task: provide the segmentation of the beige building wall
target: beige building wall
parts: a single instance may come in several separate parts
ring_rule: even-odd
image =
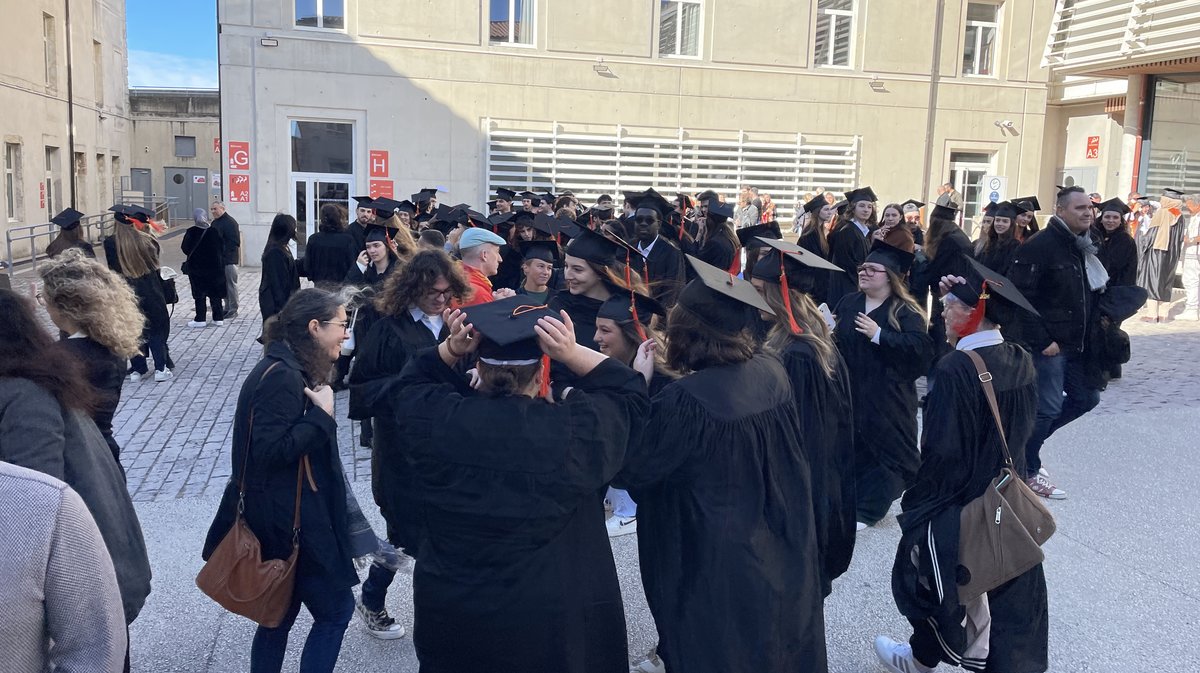
[[[30,0],[5,3],[0,33],[3,55],[0,70],[0,139],[5,144],[0,151],[14,159],[14,166],[5,165],[5,182],[0,192],[0,227],[7,229],[45,222],[63,208],[72,205],[71,186],[73,174],[75,185],[74,208],[89,214],[102,213],[113,203],[114,195],[128,169],[130,125],[127,97],[127,61],[125,27],[125,6],[123,0],[103,0],[70,3],[70,61],[68,57],[65,3],[54,0]],[[70,68],[74,118],[74,156],[71,156],[68,116],[68,64]],[[20,242],[14,250],[14,256],[28,253],[28,245]],[[56,148],[55,157],[48,164],[46,147]]]
[[[936,4],[859,0],[854,3],[853,42],[849,67],[815,67],[812,54],[818,2],[703,0],[699,49],[697,57],[659,57],[659,3],[630,0],[596,3],[573,0],[536,1],[533,45],[489,45],[488,3],[464,0],[393,3],[382,0],[347,0],[344,31],[293,27],[292,0],[221,1],[219,8],[224,140],[250,142],[250,203],[229,205],[231,211],[248,229],[251,249],[265,240],[265,228],[277,210],[296,211],[287,137],[291,119],[338,120],[355,123],[354,190],[367,191],[369,150],[390,152],[390,179],[401,198],[423,186],[447,187],[446,202],[482,204],[489,194],[487,134],[491,126],[553,129],[649,127],[670,135],[743,134],[749,139],[806,136],[858,144],[856,185],[871,185],[885,202],[935,196],[933,189],[949,177],[953,152],[985,153],[988,172],[1008,177],[1010,196],[1040,191],[1047,75],[1038,62],[1051,11],[1034,0],[1001,2],[995,77],[962,76],[966,2],[947,0],[944,13],[930,167],[924,172]]]
[[[185,206],[206,207],[213,196],[220,194],[220,154],[217,149],[220,130],[220,96],[217,90],[132,89],[130,93],[132,140],[130,166],[132,172],[149,171],[150,197],[162,197],[172,191],[172,182],[176,175],[181,175],[189,185],[197,174],[204,178],[203,188],[196,191],[193,202],[171,210],[175,217],[190,217],[190,209]],[[177,156],[176,137],[194,138],[195,156]],[[131,187],[137,188],[136,180],[131,180]],[[201,203],[200,192],[204,192],[206,196]]]

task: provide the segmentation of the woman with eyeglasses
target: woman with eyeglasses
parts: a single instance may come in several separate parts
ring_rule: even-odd
[[[453,302],[462,301],[471,291],[461,267],[441,250],[421,250],[403,267],[388,277],[374,303],[380,317],[362,338],[350,378],[349,417],[372,425],[372,492],[387,524],[387,537],[394,547],[415,558],[419,540],[418,505],[412,494],[412,469],[407,450],[407,443],[396,422],[396,387],[390,387],[393,380],[419,351],[440,344],[449,334],[441,314]],[[404,631],[388,613],[384,605],[387,590],[396,572],[375,563],[368,573],[357,609],[365,629],[376,638],[389,639],[404,636]]]
[[[359,582],[352,558],[346,482],[339,455],[333,393],[328,384],[347,332],[348,320],[345,305],[337,295],[313,287],[295,293],[268,328],[266,353],[243,382],[235,409],[230,479],[204,545],[203,558],[207,560],[232,527],[239,512],[260,543],[262,560],[288,559],[292,553],[297,487],[300,482],[298,552],[292,601],[279,627],[258,626],[251,646],[249,670],[253,673],[278,673],[282,667],[289,634],[302,604],[314,618],[300,660],[300,671],[333,672],[345,631],[354,610],[353,586]],[[238,495],[244,483],[244,499]]]
[[[911,241],[904,250],[878,240],[858,270],[859,291],[844,297],[835,310],[835,340],[849,371],[855,431],[855,481],[858,531],[876,523],[886,515],[891,504],[912,483],[920,463],[917,439],[917,399],[915,382],[928,368],[932,350],[924,314],[907,289],[905,277],[914,259]]]

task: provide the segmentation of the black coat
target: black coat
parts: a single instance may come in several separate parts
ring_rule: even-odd
[[[127,359],[115,354],[106,347],[89,337],[67,338],[60,341],[59,346],[79,359],[84,364],[88,380],[100,395],[100,405],[96,410],[92,417],[114,456],[119,461],[120,446],[113,437],[113,418],[120,400],[123,383],[127,372]]]
[[[1020,242],[1013,238],[997,240],[988,249],[980,251],[975,257],[980,264],[1002,275],[1007,275],[1013,259]]]
[[[936,257],[928,259],[921,269],[921,282],[928,291],[922,293],[926,298],[930,294],[936,298],[940,296],[939,283],[941,278],[946,275],[967,276],[969,265],[968,259],[974,257],[974,250],[972,242],[960,228],[956,226],[943,234],[937,248]],[[929,321],[928,331],[933,347],[933,358],[929,363],[931,367],[940,358],[952,350],[947,341],[945,324],[940,305],[935,301]]]
[[[1055,341],[1064,354],[1083,352],[1096,294],[1088,289],[1082,254],[1075,246],[1074,235],[1058,217],[1052,217],[1046,228],[1029,238],[1018,248],[1008,277],[1039,313],[1040,318],[1021,310],[1014,336],[1030,347],[1033,352],[1040,352]]]
[[[707,240],[701,246],[693,241],[685,241],[682,251],[723,270],[732,270],[737,254],[737,250],[732,240],[726,236],[710,230]],[[696,277],[690,265],[685,262],[685,277],[688,282]]]
[[[414,577],[415,647],[423,673],[556,671],[566,673],[624,673],[629,669],[623,603],[604,522],[601,492],[619,468],[632,434],[638,433],[649,406],[642,377],[614,360],[606,360],[577,382],[575,389],[559,403],[519,396],[490,397],[476,393],[429,348],[407,365],[400,380],[395,419],[408,442],[425,533]]]
[[[276,314],[281,310],[293,293],[301,289],[296,263],[287,247],[269,245],[262,255],[262,267],[259,291],[259,305],[264,320]]]
[[[1137,245],[1129,233],[1120,229],[1110,233],[1099,229],[1094,228],[1094,232],[1099,240],[1100,247],[1097,255],[1109,275],[1108,286],[1128,286],[1135,285],[1137,281],[1138,255]]]
[[[349,234],[353,242],[353,247],[355,251],[355,257],[366,249],[366,231],[363,225],[359,224],[357,220],[349,222],[345,233]]]
[[[360,287],[367,291],[367,301],[358,309],[354,327],[354,333],[362,335],[367,334],[373,325],[380,317],[371,300],[381,291],[384,281],[397,267],[397,258],[390,256],[388,265],[382,273],[377,271],[374,264],[369,264],[365,272],[360,270],[357,263],[353,264],[348,271],[344,280],[345,284]]]
[[[829,289],[833,272],[828,270],[812,270],[811,275],[815,278],[812,290],[809,294],[817,305],[824,303],[832,309],[832,305],[829,304]],[[815,229],[799,237],[796,244],[828,261],[830,257],[830,252],[822,250],[818,233]]]
[[[638,505],[638,544],[643,586],[661,638],[657,650],[668,670],[695,673],[746,671],[822,673],[827,669],[821,578],[811,479],[789,377],[777,358],[759,354],[747,362],[701,370],[670,383],[654,397],[643,441],[633,447],[613,485],[628,490]]]
[[[672,242],[659,235],[648,256],[640,259],[635,255],[631,261],[634,269],[639,272],[647,283],[652,297],[669,310],[674,306],[679,293],[683,285],[685,276],[684,269],[687,265],[682,253]]]
[[[241,240],[239,223],[227,212],[212,221],[211,228],[220,233],[222,240],[222,265],[237,265],[240,260],[240,254]]]
[[[203,228],[193,226],[186,231],[181,242],[181,250],[186,256],[186,273],[192,286],[207,296],[213,296],[222,298],[226,297],[226,278],[224,272],[223,252],[224,246],[222,235],[215,227]]]
[[[303,455],[309,458],[315,491],[306,482],[301,495],[300,550],[297,574],[323,577],[331,590],[357,585],[358,577],[352,562],[347,524],[346,484],[338,453],[336,421],[317,406],[311,404],[304,392],[309,379],[290,348],[282,342],[271,342],[264,357],[244,380],[237,402],[234,419],[231,476],[204,545],[202,556],[206,561],[234,523],[238,506],[238,479],[245,478],[245,520],[260,542],[263,560],[287,558],[292,550],[292,528],[298,473]]]
[[[306,245],[303,265],[306,277],[315,284],[339,285],[343,283],[349,270],[355,267],[356,258],[361,251],[354,237],[348,231],[332,232],[320,231],[309,237]]]
[[[852,220],[845,220],[827,237],[830,249],[829,260],[842,269],[844,273],[831,273],[826,303],[830,306],[836,306],[844,296],[858,291],[858,274],[857,267],[864,262],[870,247],[870,238],[862,233]]]
[[[115,272],[123,276],[133,289],[138,300],[139,308],[146,319],[142,338],[148,338],[152,335],[168,338],[170,328],[170,316],[163,288],[163,283],[158,266],[153,271],[138,278],[128,278],[122,274],[114,236],[109,236],[102,241],[108,267]],[[156,249],[161,248],[156,240],[154,244]]]

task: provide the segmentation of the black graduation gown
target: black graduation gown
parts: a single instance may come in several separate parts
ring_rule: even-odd
[[[923,318],[904,305],[898,309],[899,330],[893,329],[888,320],[888,313],[895,298],[891,297],[867,315],[882,328],[878,346],[855,330],[854,316],[865,311],[865,295],[860,292],[844,298],[835,311],[837,321],[834,332],[837,345],[849,370],[855,431],[855,465],[857,498],[860,503],[878,499],[893,500],[901,494],[894,491],[894,484],[912,485],[920,460],[917,444],[917,400],[915,382],[928,368],[932,347]],[[864,477],[881,468],[891,479],[884,481],[864,481]]]
[[[263,252],[260,284],[258,296],[261,313],[264,320],[273,316],[281,310],[293,293],[300,289],[300,285],[296,262],[287,248],[271,245]]]
[[[394,419],[397,412],[395,381],[405,366],[419,351],[436,345],[448,336],[448,329],[444,325],[437,339],[426,326],[407,313],[400,316],[386,316],[375,322],[358,347],[355,366],[350,373],[349,417],[355,420],[372,422],[373,432],[372,459],[372,492],[387,524],[387,537],[392,544],[403,549],[411,556],[416,557],[420,538],[417,504],[413,497],[413,471],[406,440]]]
[[[562,291],[554,295],[550,302],[549,308],[554,311],[566,310],[573,323],[577,343],[593,350],[600,350],[594,340],[596,328],[596,317],[603,301],[582,295],[574,295],[567,291]]]
[[[828,238],[830,249],[829,260],[842,269],[843,273],[831,273],[827,297],[827,303],[831,306],[836,306],[844,296],[858,291],[857,267],[865,261],[870,245],[870,239],[860,231],[857,225],[852,220],[844,220]]]
[[[1131,286],[1137,283],[1138,254],[1137,245],[1130,234],[1120,229],[1111,233],[1104,231],[1098,231],[1099,249],[1097,255],[1109,275],[1109,286]]]
[[[1137,285],[1147,290],[1150,300],[1169,302],[1172,298],[1175,271],[1182,253],[1183,239],[1185,232],[1184,220],[1181,215],[1171,226],[1166,250],[1156,250],[1153,245],[1158,231],[1158,226],[1149,226],[1139,229],[1137,245],[1139,256],[1136,273]]]
[[[365,272],[361,271],[356,263],[349,269],[344,280],[344,284],[357,286],[368,290],[369,299],[359,308],[354,328],[356,334],[364,335],[368,333],[373,325],[379,318],[379,314],[370,298],[375,296],[381,290],[386,277],[395,270],[397,261],[396,257],[389,257],[389,262],[387,267],[382,273],[377,271],[374,264],[369,264]]]
[[[170,320],[159,267],[138,278],[126,278],[138,299],[139,308],[147,320],[143,332],[143,338],[147,340],[151,336],[159,336],[164,339],[168,338],[170,330]],[[122,274],[114,236],[109,236],[102,241],[108,267],[116,273]],[[155,248],[160,249],[159,243],[154,241]]]
[[[703,261],[723,270],[732,269],[737,251],[731,240],[724,236],[716,235],[711,235],[702,245],[698,245],[694,242],[688,243],[684,246],[683,252],[690,254]],[[685,277],[686,281],[694,280],[695,274],[690,265],[685,263]]]
[[[399,382],[396,419],[399,431],[407,438],[415,471],[416,493],[425,530],[414,578],[414,642],[422,673],[495,672],[625,673],[628,669],[627,640],[621,594],[605,526],[601,492],[620,466],[626,447],[650,408],[642,376],[610,358],[579,379],[573,392],[556,404],[527,397],[490,397],[478,395],[429,348],[410,361]]]
[[[348,224],[346,231],[350,236],[353,242],[353,246],[355,251],[355,257],[366,249],[366,231],[364,226],[360,224],[355,220]]]
[[[113,437],[113,419],[120,400],[123,383],[127,372],[127,359],[113,353],[109,349],[90,337],[81,338],[65,338],[58,342],[60,346],[77,357],[85,367],[88,381],[100,394],[100,404],[92,418],[108,445],[119,465],[120,446]]]
[[[982,265],[1002,275],[1007,275],[1016,251],[1020,242],[1013,238],[996,241],[989,249],[980,251],[974,258]]]
[[[306,277],[315,284],[338,285],[343,283],[350,269],[355,267],[356,259],[361,250],[352,234],[347,231],[337,232],[318,232],[309,237],[306,245],[303,266]],[[358,224],[352,224],[356,229]]]
[[[955,581],[961,508],[984,492],[1004,463],[1000,439],[974,366],[966,354],[955,351],[938,362],[936,382],[930,390],[923,421],[921,462],[914,484],[904,493],[899,521],[902,535],[892,573],[893,594],[900,612],[919,628],[927,628],[931,617],[943,641],[956,652],[962,653],[965,637]],[[1048,615],[1045,579],[1041,565],[988,593],[991,616],[989,671],[1045,671],[1047,667]],[[1018,475],[1024,470],[1024,447],[1033,430],[1037,404],[1036,375],[1029,353],[1015,344],[1008,342],[976,349],[992,375],[999,409]],[[940,571],[943,594],[937,595],[934,573]],[[915,547],[921,567],[914,566],[910,559]],[[936,554],[930,552],[932,538]]]
[[[514,245],[505,245],[500,247],[501,260],[496,274],[490,278],[494,289],[506,288],[516,290],[520,287],[523,274],[522,269],[524,253],[520,243]]]
[[[812,290],[809,294],[817,305],[824,303],[832,308],[829,302],[829,288],[833,272],[826,270],[814,270],[813,274],[815,278]],[[822,250],[818,233],[814,230],[799,237],[797,245],[827,260],[830,260],[830,253]]]
[[[684,283],[685,275],[684,271],[685,261],[682,252],[671,242],[660,235],[653,245],[648,256],[639,259],[635,255],[632,261],[635,270],[639,272],[647,283],[652,297],[668,310],[675,305],[679,293]]]
[[[827,670],[822,594],[809,465],[801,441],[801,430],[787,373],[776,357],[761,354],[744,363],[701,370],[670,383],[654,398],[642,443],[632,449],[613,486],[627,489],[638,504],[640,566],[644,588],[661,639],[657,651],[669,671],[696,673],[742,671],[821,673]]]
[[[956,227],[944,235],[939,244],[936,257],[929,260],[927,265],[923,271],[923,275],[930,293],[934,298],[939,297],[939,281],[945,275],[967,276],[969,264],[966,260],[975,256],[972,242],[962,230]],[[933,344],[933,358],[930,362],[930,371],[939,358],[952,350],[946,339],[945,325],[940,305],[934,304],[931,310],[928,332]]]
[[[828,597],[833,581],[848,569],[853,552],[856,534],[856,506],[854,474],[854,432],[849,375],[844,362],[835,349],[836,367],[832,379],[823,370],[811,345],[799,339],[793,339],[780,355],[792,384],[804,445],[812,473],[813,502],[820,562],[822,594]]]

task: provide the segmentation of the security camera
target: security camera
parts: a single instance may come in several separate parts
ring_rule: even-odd
[[[1002,126],[1005,128],[1009,128],[1010,129],[1014,127],[1014,122],[1013,122],[1009,120],[1006,120],[1002,122]]]

